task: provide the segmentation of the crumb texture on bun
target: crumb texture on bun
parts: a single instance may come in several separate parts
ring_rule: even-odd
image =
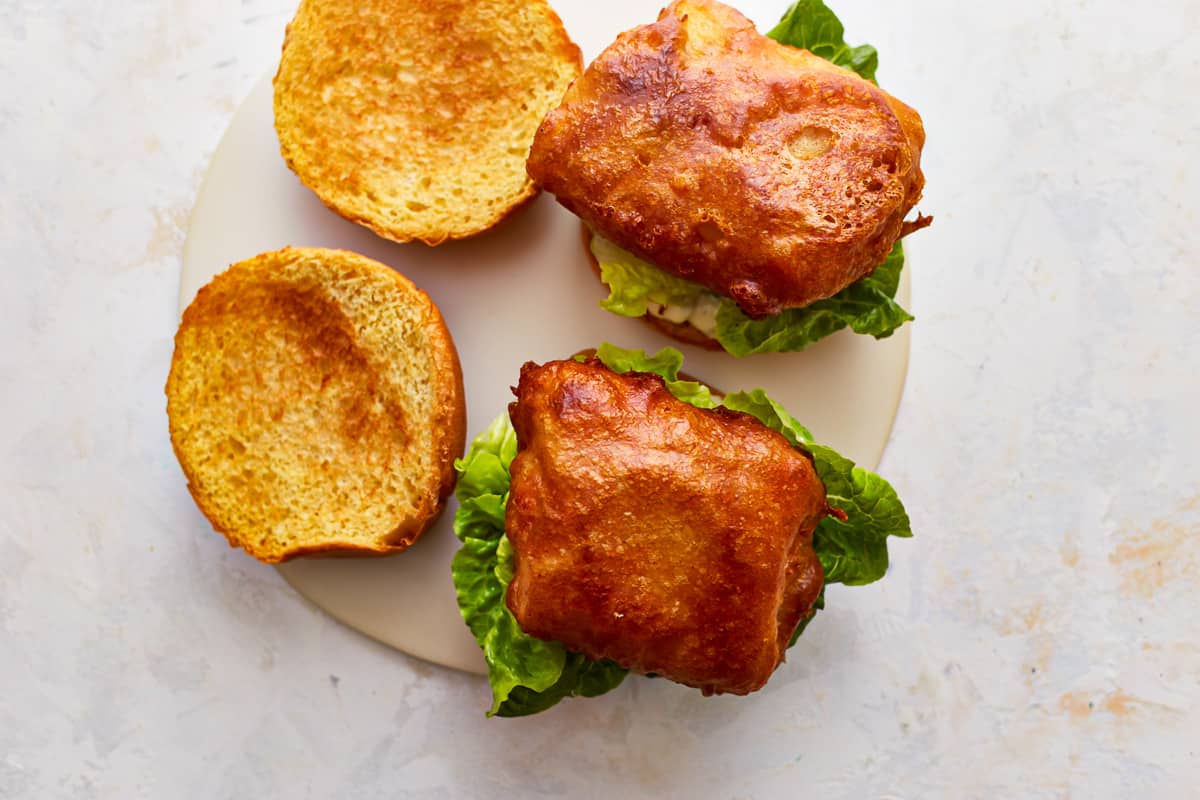
[[[545,0],[482,0],[475,2],[416,0],[303,0],[287,31],[274,87],[275,123],[284,159],[304,184],[337,213],[395,241],[420,240],[432,245],[489,229],[537,193],[525,170],[525,160],[537,125],[581,70],[581,54]]]
[[[919,163],[925,133],[918,113],[868,81],[805,50],[781,44],[759,33],[749,19],[715,0],[676,0],[652,23],[624,33],[592,62],[538,129],[527,166],[535,181],[609,240],[670,273],[702,285],[737,303],[744,313],[757,319],[828,298],[877,269],[906,230],[904,218],[920,198],[924,182]]]
[[[171,441],[197,505],[231,544],[268,563],[311,554],[388,554],[407,548],[436,520],[453,485],[453,460],[463,452],[465,413],[461,370],[455,348],[440,313],[429,297],[403,276],[375,261],[346,251],[287,248],[234,264],[203,287],[182,315],[166,389]]]

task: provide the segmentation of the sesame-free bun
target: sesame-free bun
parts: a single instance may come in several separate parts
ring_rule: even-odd
[[[287,32],[274,85],[275,124],[283,157],[291,170],[331,209],[389,239],[434,244],[486,231],[535,195],[537,190],[525,172],[525,161],[538,124],[581,71],[581,54],[545,0],[302,0]]]
[[[288,248],[236,263],[201,289],[182,316],[166,388],[170,439],[195,501],[217,531],[260,561],[279,562],[311,554],[389,554],[408,548],[439,516],[454,482],[453,460],[463,452],[466,415],[460,366],[449,332],[431,299],[400,274],[368,258],[344,251]]]

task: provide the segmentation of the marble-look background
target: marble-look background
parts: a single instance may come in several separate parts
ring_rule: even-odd
[[[892,441],[881,466],[906,499],[919,537],[893,547],[893,574],[872,589],[831,591],[830,605],[767,689],[747,699],[708,699],[664,681],[629,680],[617,693],[522,721],[484,720],[484,681],[407,658],[338,625],[292,593],[273,571],[229,550],[192,506],[167,441],[163,398],[186,221],[207,162],[239,101],[276,58],[291,0],[0,0],[0,774],[0,797],[770,797],[921,798],[1194,797],[1200,778],[1200,260],[1200,55],[1200,6],[1191,0],[975,3],[838,1],[851,40],[879,46],[884,85],[922,110],[930,136],[924,209],[938,221],[920,236],[911,371]],[[619,22],[648,18],[658,7],[627,0],[605,4]],[[577,32],[589,57],[620,25]],[[746,3],[761,26],[784,4]],[[560,2],[569,29],[579,14]]]

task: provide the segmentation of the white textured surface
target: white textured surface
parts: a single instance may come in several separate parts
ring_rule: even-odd
[[[1200,222],[1198,6],[1189,0],[1131,6],[1111,0],[1066,3],[838,2],[852,39],[880,47],[883,84],[922,110],[930,134],[925,209],[939,218],[921,240],[910,377],[892,442],[881,467],[905,497],[919,536],[894,548],[892,575],[873,588],[831,591],[830,606],[768,688],[754,697],[708,699],[662,681],[630,681],[617,692],[522,721],[483,720],[486,686],[477,678],[421,664],[346,630],[297,598],[273,571],[228,550],[194,509],[167,445],[162,392],[174,326],[182,231],[207,159],[240,99],[273,60],[292,4],[273,0],[98,3],[0,0],[0,263],[0,686],[0,797],[411,797],[596,796],[925,798],[1193,796],[1200,779],[1200,590]],[[563,15],[590,55],[641,3],[611,1],[609,30]],[[762,25],[780,9],[746,3]]]

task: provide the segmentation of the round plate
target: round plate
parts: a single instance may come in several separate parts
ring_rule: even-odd
[[[292,175],[280,157],[272,116],[272,87],[269,75],[258,84],[235,116],[215,154],[198,196],[184,250],[180,303],[182,311],[204,284],[230,264],[287,245],[343,248],[370,256],[401,271],[432,297],[442,311],[461,355],[467,400],[469,436],[479,432],[507,407],[522,362],[562,358],[603,341],[654,351],[671,344],[684,351],[686,372],[724,391],[762,387],[789,409],[820,440],[869,469],[877,465],[888,438],[906,374],[909,342],[908,325],[883,342],[844,331],[801,353],[763,355],[740,359],[672,342],[644,323],[603,312],[596,303],[607,294],[593,274],[582,247],[579,220],[545,195],[488,234],[435,247],[391,243],[331,212]],[[452,498],[442,518],[416,545],[398,556],[380,559],[299,560],[277,567],[285,579],[304,596],[342,622],[396,648],[429,661],[477,673],[486,672],[481,652],[458,614],[449,568],[458,544],[450,527],[456,504]],[[906,268],[898,297],[907,305],[910,270]]]

